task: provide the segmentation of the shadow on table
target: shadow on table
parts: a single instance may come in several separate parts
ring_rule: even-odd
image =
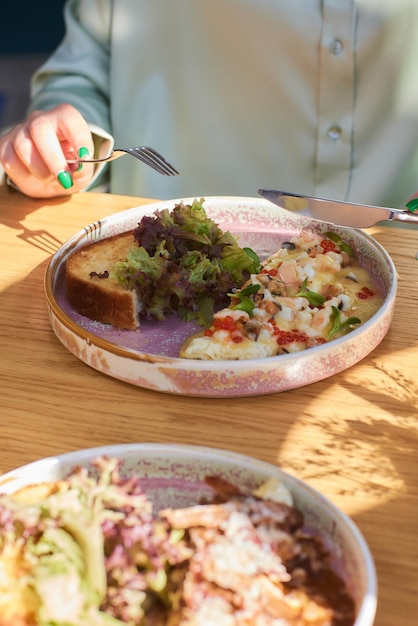
[[[361,530],[365,537],[375,561],[378,580],[378,613],[379,623],[392,624],[402,624],[402,626],[411,626],[416,623],[417,600],[415,583],[417,576],[418,550],[417,532],[418,508],[417,502],[418,476],[417,460],[418,456],[418,435],[416,430],[377,420],[368,425],[353,420],[351,424],[353,435],[362,438],[366,437],[375,443],[377,451],[389,458],[402,484],[398,490],[390,490],[386,502],[374,506],[362,512],[352,514],[351,517]],[[379,576],[384,573],[387,581],[390,572],[389,582],[383,584]],[[397,612],[392,605],[392,600],[396,592]],[[367,476],[366,481],[373,485],[373,476]]]
[[[19,203],[14,207],[13,198],[18,192],[12,189],[9,189],[6,196],[1,197],[0,202],[5,200],[10,201],[10,211],[4,213],[0,219],[0,223],[10,228],[23,231],[16,236],[28,243],[44,251],[49,254],[55,253],[64,243],[55,237],[49,230],[45,229],[32,230],[26,227],[23,223],[26,217],[41,207],[57,205],[61,205],[69,200],[69,196],[47,199],[33,199],[19,194]]]

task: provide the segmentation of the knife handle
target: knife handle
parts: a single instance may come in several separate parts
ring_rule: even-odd
[[[395,212],[395,210],[389,218],[389,220],[393,220],[418,224],[418,214],[412,213],[412,212],[401,210],[403,211]]]

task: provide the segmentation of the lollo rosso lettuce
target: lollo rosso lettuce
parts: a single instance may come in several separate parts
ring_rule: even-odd
[[[187,321],[195,319],[202,325],[210,324],[214,312],[229,302],[228,292],[239,287],[257,270],[258,258],[252,250],[241,248],[233,235],[229,231],[225,232],[206,214],[202,200],[194,200],[192,204],[178,203],[171,211],[165,209],[143,218],[134,231],[134,238],[138,246],[132,249],[125,260],[117,263],[111,273],[124,287],[138,290],[143,307],[142,317],[161,320],[171,313],[176,313]]]

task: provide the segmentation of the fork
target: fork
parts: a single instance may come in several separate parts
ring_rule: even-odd
[[[112,161],[127,154],[135,157],[151,167],[162,175],[176,175],[180,173],[169,163],[165,160],[163,156],[153,149],[146,146],[137,146],[139,147],[119,148],[114,149],[107,157],[94,159],[89,158],[67,159],[68,164],[85,163],[99,163]]]

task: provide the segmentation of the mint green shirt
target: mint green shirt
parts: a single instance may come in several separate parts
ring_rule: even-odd
[[[125,157],[106,167],[111,192],[161,198],[199,197],[213,195],[256,196],[258,187],[270,187],[357,202],[402,206],[418,187],[418,0],[69,0],[66,7],[67,34],[63,42],[32,80],[33,108],[49,108],[64,100],[76,106],[92,126],[102,153],[113,146],[149,145],[161,152],[182,174],[177,177],[163,177],[133,158]]]

